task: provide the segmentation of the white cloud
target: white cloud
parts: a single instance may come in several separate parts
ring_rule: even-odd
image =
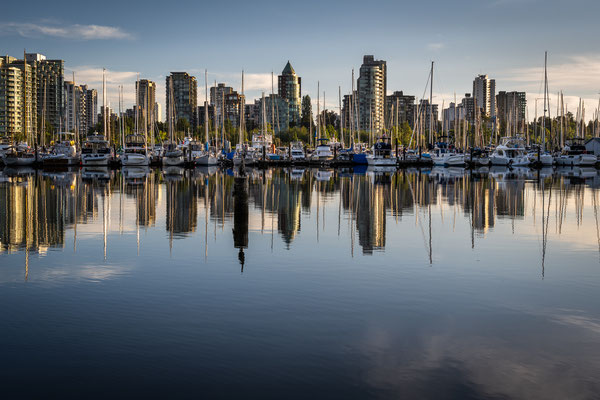
[[[439,50],[445,47],[444,43],[438,42],[436,43],[429,43],[427,46],[429,50]]]
[[[124,104],[123,109],[131,107],[135,101],[135,83],[138,73],[133,71],[118,71],[106,69],[106,82],[107,102],[113,110],[118,111],[119,95],[119,86],[123,86],[123,90]],[[102,101],[102,77],[103,69],[99,67],[87,66],[80,66],[65,70],[65,80],[72,80],[72,72],[75,72],[75,78],[76,84],[81,85],[86,84],[91,88],[98,90],[98,103],[100,108]],[[160,95],[157,90],[158,101]],[[146,77],[140,76],[141,79]]]
[[[47,22],[42,24],[34,23],[6,22],[0,24],[0,35],[17,35],[29,38],[37,38],[45,36],[77,40],[95,40],[118,39],[133,39],[132,35],[118,27],[97,25],[93,24],[89,25],[79,25],[81,24],[67,25]]]

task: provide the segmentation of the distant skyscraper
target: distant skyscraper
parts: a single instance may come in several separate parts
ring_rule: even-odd
[[[496,97],[498,123],[500,124],[500,128],[504,133],[509,124],[518,133],[522,130],[522,125],[525,120],[526,100],[526,92],[519,92],[515,91],[511,92],[500,91]]]
[[[301,105],[301,78],[297,76],[289,61],[288,61],[280,76],[278,76],[278,93],[281,98],[287,100],[288,104],[288,118],[291,124],[297,125],[300,123]]]
[[[414,129],[414,118],[415,96],[408,95],[404,95],[402,91],[396,91],[391,95],[386,97],[386,121],[390,121],[392,126],[396,125],[400,126],[406,121]]]
[[[46,120],[50,123],[55,131],[59,130],[60,126],[64,124],[64,116],[63,112],[64,100],[64,60],[49,60],[44,55],[37,53],[26,53],[26,61],[32,66],[35,71],[37,86],[37,112],[40,118],[43,112]]]
[[[197,82],[195,77],[185,72],[172,72],[166,79],[166,85],[167,93],[166,97],[167,123],[171,120],[170,111],[175,115],[174,125],[181,118],[186,119],[193,130],[197,125],[196,117],[197,99]],[[172,88],[174,110],[170,109],[170,100],[169,91]]]
[[[279,95],[276,94],[264,97],[265,104],[264,111],[266,115],[266,123],[271,126],[274,134],[276,135],[283,131],[285,131],[289,128],[288,109],[288,103],[286,99],[282,99]],[[255,100],[255,111],[258,115],[256,121],[259,127],[261,125],[263,117],[262,98]]]
[[[98,113],[97,94],[97,89],[88,89],[87,85],[83,85],[82,89],[85,96],[86,126],[86,131],[83,133],[88,133],[91,128],[94,128],[98,121],[97,117]]]
[[[28,137],[31,138],[37,133],[37,115],[36,76],[34,68],[29,64],[25,65],[24,61],[11,57],[7,56],[5,57],[0,57],[0,136],[19,136],[24,139]]]
[[[495,80],[490,78],[486,75],[478,75],[473,82],[473,96],[477,106],[486,117],[496,117],[496,105],[495,84]]]
[[[76,85],[71,81],[65,81],[64,86],[65,108],[64,106],[65,120],[65,131],[70,132],[77,132],[81,135],[85,136],[87,133],[88,122],[87,124],[86,95],[84,87]]]
[[[139,113],[138,117],[140,122],[144,121],[147,116],[148,125],[156,121],[154,111],[156,100],[156,83],[147,79],[143,79],[136,82],[137,88],[137,99],[136,103],[138,104]]]
[[[160,104],[161,103],[155,103],[154,108],[155,121],[158,122],[162,122],[162,108]]]
[[[387,70],[386,61],[378,60],[374,60],[374,56],[370,55],[365,55],[363,59],[363,63],[360,68],[360,74],[357,81],[358,85],[359,115],[359,126],[361,130],[368,130],[372,127],[374,132],[379,133],[384,128],[385,114],[385,108],[387,81]]]

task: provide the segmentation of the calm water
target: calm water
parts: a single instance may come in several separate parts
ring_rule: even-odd
[[[396,173],[342,170],[249,170],[247,175],[219,169],[90,171],[56,172],[4,170],[0,175],[0,341],[2,394],[4,398],[91,397],[225,398],[440,399],[592,399],[600,394],[600,242],[598,218],[600,175],[594,170],[482,170],[472,174],[459,169],[407,170]]]

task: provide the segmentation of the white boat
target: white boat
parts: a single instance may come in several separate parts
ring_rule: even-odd
[[[597,162],[597,158],[593,153],[588,153],[584,145],[584,139],[580,138],[574,138],[567,142],[561,154],[555,159],[558,166],[594,166]]]
[[[317,161],[322,162],[329,161],[333,159],[333,154],[329,143],[329,139],[325,138],[317,139],[318,144],[315,150],[311,156],[311,161]]]
[[[27,148],[23,148],[20,146],[15,147],[10,147],[3,151],[2,158],[3,161],[6,166],[30,166],[34,164],[36,160],[35,153]]]
[[[149,166],[149,158],[146,144],[145,139],[143,135],[128,135],[125,139],[125,144],[124,151],[121,157],[121,164],[124,166]]]
[[[527,153],[527,157],[529,161],[529,164],[535,164],[539,163],[543,166],[552,166],[554,162],[554,158],[550,153],[546,152],[541,152],[541,154],[540,155],[538,150],[532,150]]]
[[[75,142],[75,134],[68,132],[60,132],[58,135],[58,140],[52,147],[49,154],[44,157],[43,161],[43,165],[52,167],[55,166],[67,166],[78,165],[80,162],[80,155]]]
[[[162,158],[162,166],[182,166],[185,162],[183,151],[174,143],[171,142],[165,145],[165,149],[164,154]]]
[[[107,141],[103,135],[93,134],[87,137],[82,147],[81,162],[83,166],[108,166],[113,157],[113,152],[108,141]]]
[[[456,152],[447,142],[443,141],[438,141],[435,145],[434,149],[429,153],[434,164],[440,166],[455,166],[459,167],[465,165],[465,158],[464,154]]]
[[[396,167],[397,161],[395,157],[392,157],[392,149],[391,144],[389,138],[384,136],[380,138],[373,146],[372,153],[366,157],[369,166]]]
[[[497,166],[528,166],[530,163],[525,147],[525,143],[522,136],[516,136],[514,137],[505,137],[501,138],[501,144],[496,147],[490,158],[491,164]]]

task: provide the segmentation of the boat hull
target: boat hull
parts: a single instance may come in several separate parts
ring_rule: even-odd
[[[148,166],[149,164],[149,159],[146,155],[140,154],[125,154],[121,156],[121,164],[124,166]]]

